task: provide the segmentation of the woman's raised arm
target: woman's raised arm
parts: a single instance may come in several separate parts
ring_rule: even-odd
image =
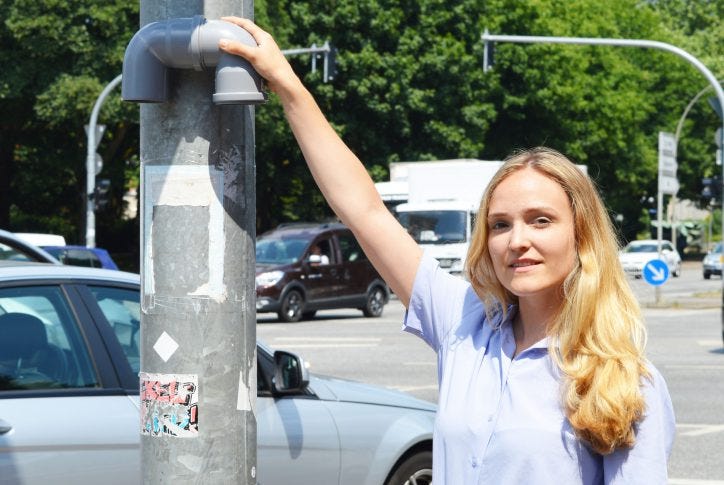
[[[267,82],[270,89],[278,95],[284,108],[287,119],[315,180],[327,201],[337,215],[353,232],[373,265],[406,307],[408,306],[415,275],[422,253],[420,248],[384,205],[370,177],[362,164],[331,127],[311,95],[296,75],[272,37],[250,20],[236,17],[222,18],[243,28],[254,37],[258,46],[249,46],[236,41],[224,39],[220,40],[220,49],[247,59]]]

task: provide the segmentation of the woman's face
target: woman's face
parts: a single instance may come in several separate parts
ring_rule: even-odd
[[[495,187],[490,203],[487,219],[488,229],[488,247],[496,275],[504,287],[520,299],[543,297],[543,301],[549,304],[561,300],[560,286],[574,267],[576,259],[573,213],[566,193],[558,183],[532,168],[525,168],[512,173]]]

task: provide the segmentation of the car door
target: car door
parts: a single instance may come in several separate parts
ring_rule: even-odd
[[[48,281],[40,283],[0,286],[0,374],[0,481],[27,485],[53,483],[84,483],[125,484],[140,483],[140,456],[137,426],[138,408],[121,384],[105,349],[104,344],[75,286]]]
[[[258,348],[257,408],[257,478],[260,485],[299,483],[339,484],[341,451],[337,426],[327,406],[312,393],[275,397],[271,393],[272,358],[263,349]]]
[[[352,231],[341,231],[337,233],[337,241],[339,245],[342,262],[343,266],[340,271],[340,285],[339,296],[348,299],[360,299],[360,302],[364,302],[365,296],[369,285],[374,278],[374,271],[365,254],[351,232]]]
[[[307,301],[316,307],[322,307],[329,306],[338,296],[339,285],[340,263],[331,235],[324,235],[316,238],[310,246],[304,257],[304,270],[306,277],[306,281],[305,285],[307,293]],[[323,258],[323,262],[311,262],[309,258],[316,251]]]

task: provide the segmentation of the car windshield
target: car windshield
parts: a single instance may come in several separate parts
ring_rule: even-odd
[[[263,264],[289,264],[299,260],[310,241],[306,238],[259,238],[256,244],[256,262]]]
[[[465,211],[453,210],[432,210],[426,211],[402,212],[398,213],[399,220],[416,242],[426,244],[435,244],[460,243],[466,241],[466,215]]]
[[[626,247],[625,252],[628,253],[658,253],[658,248],[656,244],[637,244]]]
[[[711,252],[714,253],[722,253],[722,245],[723,244],[719,243],[715,245],[715,246]]]

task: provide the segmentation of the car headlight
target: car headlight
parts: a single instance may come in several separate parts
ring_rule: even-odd
[[[276,283],[280,281],[284,274],[284,271],[271,271],[257,275],[255,281],[257,287],[266,287],[275,285]]]

